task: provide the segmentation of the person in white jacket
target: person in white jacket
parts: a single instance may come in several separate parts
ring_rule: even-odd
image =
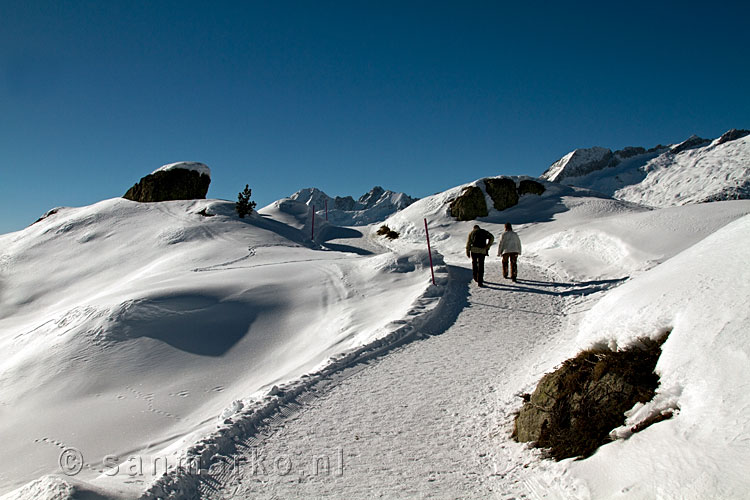
[[[502,256],[502,263],[503,277],[508,279],[508,265],[510,262],[510,276],[514,283],[517,279],[517,259],[521,252],[521,242],[519,236],[514,232],[510,223],[505,223],[505,232],[501,235],[498,252],[498,256]]]

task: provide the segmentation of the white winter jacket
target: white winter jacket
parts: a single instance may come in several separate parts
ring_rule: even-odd
[[[498,251],[498,256],[509,253],[516,253],[521,254],[521,242],[519,236],[513,231],[505,231],[502,235],[500,241]]]

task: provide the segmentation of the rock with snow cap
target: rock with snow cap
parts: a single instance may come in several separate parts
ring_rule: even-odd
[[[155,202],[175,200],[205,199],[211,179],[209,167],[204,164],[196,162],[178,162],[162,166],[143,178],[126,192],[123,197],[130,200],[140,202]]]

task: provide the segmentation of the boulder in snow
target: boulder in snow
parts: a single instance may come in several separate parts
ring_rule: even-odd
[[[181,162],[163,166],[143,178],[126,192],[123,197],[130,200],[140,202],[155,202],[175,200],[205,199],[210,183],[210,170],[206,165],[195,162]]]
[[[524,397],[525,403],[516,417],[514,435],[519,442],[533,442],[536,447],[549,448],[554,459],[590,456],[600,446],[610,441],[610,433],[625,423],[625,413],[637,403],[648,403],[654,396],[660,378],[653,372],[661,352],[661,346],[666,339],[666,335],[658,340],[642,339],[639,345],[615,352],[604,349],[584,351],[574,358],[565,361],[561,367],[541,379],[532,395]]]
[[[467,221],[476,219],[478,217],[485,217],[489,214],[484,194],[480,188],[476,186],[468,186],[461,195],[450,203],[450,215],[461,221]]]
[[[544,193],[545,189],[544,185],[536,181],[529,179],[524,179],[519,182],[518,191],[518,195],[522,196],[526,194],[542,195]]]
[[[484,182],[487,193],[493,201],[494,208],[501,211],[516,205],[518,203],[519,195],[514,180],[509,178],[487,178]]]

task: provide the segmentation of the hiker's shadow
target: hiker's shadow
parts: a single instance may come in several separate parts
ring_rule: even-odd
[[[543,281],[524,279],[519,279],[515,282],[509,280],[504,282],[489,282],[485,281],[484,286],[488,288],[503,291],[508,291],[532,293],[544,295],[549,295],[562,297],[567,296],[583,296],[591,294],[617,286],[629,278],[628,276],[621,278],[602,280],[596,280],[581,282],[561,282]]]

